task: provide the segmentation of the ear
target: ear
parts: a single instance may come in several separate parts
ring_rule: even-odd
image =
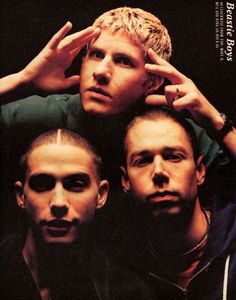
[[[157,91],[164,82],[164,77],[158,75],[150,74],[150,73],[147,75],[148,77],[145,83],[146,87],[145,96],[147,96]]]
[[[22,182],[18,181],[15,184],[15,192],[17,203],[20,208],[25,208],[25,201],[24,197],[23,186]]]
[[[124,192],[127,193],[130,189],[130,184],[126,169],[125,167],[121,166],[120,169],[122,174],[121,175],[121,182]]]
[[[203,156],[200,156],[197,161],[196,164],[197,179],[197,183],[198,185],[202,185],[203,184],[205,180],[206,170],[205,165],[203,163]]]
[[[99,189],[98,193],[99,191],[97,198],[97,202],[96,209],[98,209],[104,206],[105,203],[107,199],[109,187],[109,184],[107,180],[102,180],[99,185]]]

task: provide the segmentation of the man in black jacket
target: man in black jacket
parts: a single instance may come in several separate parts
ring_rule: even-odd
[[[160,108],[137,117],[130,123],[127,130],[124,147],[126,156],[123,167],[122,184],[125,191],[131,193],[131,205],[133,217],[136,222],[130,250],[129,263],[133,270],[144,279],[158,299],[200,299],[204,300],[235,299],[236,265],[236,251],[235,247],[236,225],[235,212],[236,206],[235,195],[232,189],[214,201],[210,209],[204,207],[200,201],[198,187],[203,184],[205,177],[205,168],[195,135],[190,124],[175,112],[168,109]],[[128,232],[125,236],[131,241],[131,237]],[[125,248],[125,254],[127,258],[127,242]]]

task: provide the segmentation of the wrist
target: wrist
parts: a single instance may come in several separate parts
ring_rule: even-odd
[[[221,141],[223,140],[226,135],[234,129],[234,126],[232,121],[223,113],[219,113],[220,118],[219,118],[219,122],[217,124],[214,129],[214,135],[216,140]],[[221,118],[221,121],[220,119]]]
[[[22,86],[28,84],[30,82],[29,77],[28,79],[23,69],[22,71],[21,71],[16,74],[18,79],[19,85]]]
[[[217,111],[216,115],[215,113],[213,120],[212,118],[212,124],[213,130],[218,131],[220,131],[224,126],[225,122],[224,118],[223,118],[221,113]]]
[[[27,67],[25,68],[19,72],[18,71],[19,81],[20,81],[22,85],[27,85],[32,84],[35,76],[35,74],[29,70],[28,69]]]

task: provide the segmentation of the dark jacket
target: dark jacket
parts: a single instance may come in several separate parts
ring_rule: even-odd
[[[56,280],[50,281],[56,283],[56,288],[51,290],[52,300],[111,300],[130,299],[145,300],[150,293],[148,287],[134,274],[130,272],[124,271],[113,264],[102,251],[93,248],[86,249],[86,253],[80,257],[81,253],[74,259],[75,263],[79,260],[77,271],[72,275],[69,271],[62,275],[65,277],[62,280],[58,275],[60,267],[59,265],[54,268]],[[2,300],[41,300],[41,296],[30,272],[22,256],[22,248],[19,244],[18,240],[14,237],[9,237],[0,244],[0,294]],[[49,256],[47,264],[53,263],[53,259]],[[64,257],[68,260],[69,258]],[[49,276],[49,281],[51,280]]]
[[[213,201],[211,222],[208,236],[208,240],[199,264],[186,289],[180,287],[161,276],[158,270],[159,263],[162,264],[162,256],[154,258],[145,234],[145,230],[140,229],[140,220],[136,219],[136,228],[133,233],[127,234],[130,247],[128,256],[127,249],[124,257],[123,255],[123,261],[125,268],[129,268],[143,279],[158,300],[236,300],[236,202],[235,191],[231,192]]]

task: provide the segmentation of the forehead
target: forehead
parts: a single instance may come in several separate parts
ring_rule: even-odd
[[[28,163],[27,174],[29,175],[33,173],[43,172],[46,173],[52,173],[56,175],[60,175],[79,172],[86,172],[92,176],[95,175],[95,167],[91,155],[83,148],[79,146],[59,144],[49,144],[47,145],[43,145],[36,148],[31,152],[28,158]]]
[[[128,155],[134,152],[145,151],[154,151],[161,148],[176,148],[181,147],[187,151],[188,153],[192,153],[192,148],[190,140],[185,130],[182,126],[171,119],[147,120],[140,120],[132,126],[128,132],[126,139],[126,147]]]
[[[106,29],[101,29],[101,33],[98,37],[98,38],[91,42],[90,47],[92,47],[107,50],[114,52],[121,52],[126,53],[130,55],[134,55],[141,59],[144,59],[144,56],[141,45],[134,41],[128,34],[123,31],[120,30],[115,32],[110,31]]]

